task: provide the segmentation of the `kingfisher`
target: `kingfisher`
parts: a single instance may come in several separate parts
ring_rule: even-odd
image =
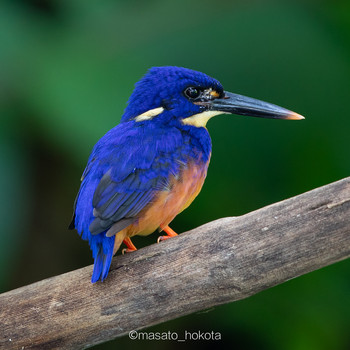
[[[165,235],[159,237],[158,242],[177,235],[168,225],[181,212],[189,206],[201,190],[206,176],[211,154],[211,140],[206,125],[209,119],[220,114],[233,114],[267,118],[297,120],[304,119],[301,115],[273,104],[225,91],[221,83],[217,80],[203,73],[182,67],[164,66],[151,68],[135,86],[119,124],[106,133],[94,146],[81,179],[81,185],[74,204],[73,218],[69,228],[76,229],[83,239],[88,241],[94,258],[94,265],[91,282],[103,281],[107,277],[112,258],[123,242],[128,247],[122,251],[129,252],[137,250],[130,238],[136,235],[148,235],[157,230],[164,231]]]

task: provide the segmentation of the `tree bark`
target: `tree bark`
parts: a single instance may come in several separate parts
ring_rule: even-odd
[[[350,256],[350,177],[345,179],[263,208],[242,216],[225,218],[214,221],[161,243],[152,245],[132,253],[114,258],[107,281],[91,284],[92,265],[87,267],[44,280],[0,295],[0,347],[6,349],[82,349],[126,334],[130,331],[146,327],[218,305],[245,298],[290,279],[344,259]]]

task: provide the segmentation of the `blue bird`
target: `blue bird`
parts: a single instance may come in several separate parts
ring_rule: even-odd
[[[234,114],[277,119],[304,119],[301,115],[275,105],[225,91],[220,82],[203,73],[184,68],[170,67],[154,67],[137,83],[119,124],[105,134],[94,147],[82,176],[80,189],[75,202],[73,218],[70,229],[76,228],[81,237],[89,242],[94,260],[92,283],[107,277],[113,255],[117,252],[123,241],[127,245],[127,253],[136,249],[130,238],[136,235],[148,235],[158,229],[168,234],[160,237],[158,241],[177,235],[168,225],[176,215],[188,207],[201,190],[206,176],[211,154],[211,140],[205,125],[209,119],[219,114]]]

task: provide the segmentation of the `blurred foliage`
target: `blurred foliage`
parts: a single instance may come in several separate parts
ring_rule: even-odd
[[[174,221],[173,228],[181,232],[220,217],[239,215],[350,175],[349,145],[350,118],[348,108],[350,97],[350,5],[348,1],[219,1],[129,1],[7,0],[0,3],[0,120],[0,218],[2,225],[0,232],[0,290],[4,291],[92,263],[88,246],[75,233],[67,230],[75,194],[79,186],[79,179],[92,146],[105,132],[118,123],[134,84],[152,65],[178,65],[202,71],[219,79],[227,90],[270,101],[307,116],[304,122],[290,122],[230,116],[216,117],[208,125],[213,141],[213,157],[204,189],[192,206]],[[186,330],[218,331],[222,333],[221,347],[233,346],[237,349],[344,350],[350,348],[350,294],[349,260],[299,278],[242,301],[152,327],[156,331],[177,331],[180,335]],[[176,348],[176,342],[134,342],[125,337],[96,347],[100,349],[137,346],[157,349]],[[137,247],[154,243],[154,236],[135,239]],[[196,344],[206,347],[213,344]]]

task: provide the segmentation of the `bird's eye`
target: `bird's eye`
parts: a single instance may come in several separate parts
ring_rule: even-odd
[[[194,87],[190,87],[186,88],[184,92],[187,97],[191,99],[195,99],[199,97],[200,95],[200,90]]]

